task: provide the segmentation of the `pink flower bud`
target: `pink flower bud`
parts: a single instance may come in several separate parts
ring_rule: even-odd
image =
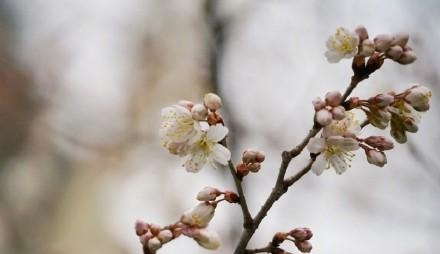
[[[327,105],[334,107],[338,106],[341,103],[342,97],[341,93],[338,91],[331,91],[326,94],[326,96],[325,100]]]
[[[324,108],[326,105],[326,103],[325,102],[321,100],[322,99],[318,97],[316,98],[312,101],[312,103],[314,107],[315,111],[319,111],[319,110]]]
[[[334,120],[340,120],[344,119],[346,115],[345,114],[345,108],[342,106],[336,106],[338,107],[334,107],[331,112]]]
[[[207,108],[203,105],[201,104],[197,104],[193,106],[191,110],[192,117],[194,120],[201,121],[205,120],[207,116],[208,112]]]
[[[386,52],[390,47],[393,39],[390,35],[384,34],[382,34],[375,37],[374,40],[376,50],[380,52]]]
[[[308,241],[295,241],[295,244],[299,251],[300,251],[304,253],[308,253],[312,250],[312,246],[310,242]]]
[[[401,46],[397,45],[393,46],[391,46],[386,53],[387,56],[393,60],[396,61],[402,56],[403,52],[403,50]]]
[[[140,241],[143,246],[147,246],[148,245],[148,241],[152,238],[153,238],[153,234],[152,233],[148,231],[149,232],[147,232],[139,237]]]
[[[236,169],[237,173],[240,177],[247,176],[245,175],[249,174],[249,170],[246,163],[241,163],[236,166]]]
[[[369,103],[374,105],[380,108],[383,108],[390,105],[394,100],[394,96],[393,96],[389,94],[379,94],[369,99]]]
[[[231,191],[225,191],[224,195],[224,199],[228,202],[231,203],[239,203],[239,198],[238,194],[235,193]]]
[[[368,57],[372,55],[375,51],[375,45],[373,41],[371,40],[365,39],[367,40],[362,41],[361,50],[360,54],[366,57]]]
[[[387,159],[385,153],[374,149],[368,149],[370,150],[366,150],[367,160],[369,163],[377,166],[382,167],[387,163]]]
[[[405,96],[405,100],[418,111],[427,111],[429,108],[429,104],[432,94],[431,90],[424,86],[421,86],[417,84],[415,84],[412,88],[408,90],[408,94]]]
[[[246,149],[243,153],[242,158],[242,160],[244,163],[248,163],[255,162],[258,154],[258,151],[255,149]]]
[[[136,220],[135,225],[135,230],[137,235],[140,236],[146,233],[148,229],[148,224],[140,220]]]
[[[404,118],[403,122],[402,120],[403,127],[404,127],[406,131],[413,133],[416,133],[418,130],[418,128],[416,120],[412,118],[406,117],[408,118]]]
[[[416,54],[411,50],[403,52],[399,59],[395,60],[399,63],[404,65],[409,64],[414,62],[417,58]]]
[[[306,240],[310,240],[313,236],[313,231],[312,233],[311,229],[304,227],[306,228],[302,228],[305,230],[307,234]]]
[[[257,154],[255,158],[255,161],[259,163],[262,163],[265,159],[265,155],[263,151],[259,151],[258,149]]]
[[[211,187],[204,187],[197,195],[197,200],[202,201],[213,201],[221,194],[219,190],[215,188]]]
[[[157,237],[160,241],[163,244],[168,242],[173,239],[173,234],[170,230],[166,229],[161,231],[160,231]]]
[[[259,171],[261,168],[261,164],[257,162],[253,163],[250,163],[247,167],[249,170],[250,171],[255,173]]]
[[[359,40],[362,42],[367,39],[368,39],[369,35],[368,37],[368,32],[366,28],[365,27],[361,25],[362,26],[358,26],[355,30],[355,31],[358,35],[359,36]]]
[[[326,126],[331,123],[331,122],[333,118],[332,114],[326,109],[322,109],[315,113],[316,121],[322,126]]]
[[[382,136],[369,136],[363,141],[367,144],[381,151],[388,150],[390,150],[394,148],[394,146],[393,142],[386,138]]]
[[[393,45],[397,45],[403,47],[406,45],[409,39],[409,34],[405,33],[398,33],[393,36],[393,39],[391,43]]]
[[[213,111],[215,111],[222,107],[222,101],[220,97],[216,94],[212,93],[207,93],[209,94],[205,94],[204,99],[204,105],[209,109]]]
[[[302,241],[307,240],[307,231],[302,228],[295,228],[289,232],[289,235],[294,238],[298,241]]]
[[[162,245],[160,241],[160,240],[155,237],[151,239],[148,242],[148,247],[151,252],[154,253],[159,249],[160,249]]]

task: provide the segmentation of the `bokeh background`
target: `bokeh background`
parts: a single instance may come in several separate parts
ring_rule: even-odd
[[[181,167],[182,159],[169,155],[160,145],[157,133],[160,122],[160,109],[180,99],[200,101],[204,92],[215,91],[223,97],[235,160],[244,148],[253,147],[266,151],[267,159],[261,172],[245,179],[245,186],[251,210],[255,213],[271,189],[279,162],[281,150],[290,148],[300,141],[312,124],[312,99],[331,90],[345,90],[351,74],[350,62],[345,60],[336,65],[327,63],[324,55],[326,38],[339,26],[353,29],[360,24],[366,25],[371,35],[404,31],[411,34],[410,43],[419,57],[414,65],[403,66],[387,61],[382,69],[360,85],[354,94],[366,97],[382,92],[405,89],[412,81],[424,84],[433,90],[431,110],[423,115],[418,134],[410,135],[408,145],[399,145],[388,153],[388,166],[378,168],[367,164],[361,151],[348,172],[340,177],[330,170],[319,177],[308,174],[275,205],[249,245],[257,248],[267,243],[275,231],[286,231],[297,226],[308,226],[315,232],[313,253],[350,253],[427,254],[437,253],[440,236],[440,162],[438,147],[440,143],[439,86],[440,5],[439,1],[381,0],[360,1],[278,0],[253,1],[249,0],[112,0],[0,0],[0,254],[104,253],[109,254],[141,253],[140,245],[133,231],[134,220],[140,218],[163,225],[175,221],[182,212],[196,204],[195,195],[202,187],[209,185],[224,189],[234,189],[227,171],[206,168],[198,174],[189,174]],[[238,206],[220,205],[210,227],[220,233],[224,245],[216,253],[231,253],[240,233],[241,215]],[[190,239],[181,238],[167,245],[160,253],[208,253]],[[306,160],[304,156],[293,163],[288,172],[292,175]],[[388,133],[366,128],[364,135]]]

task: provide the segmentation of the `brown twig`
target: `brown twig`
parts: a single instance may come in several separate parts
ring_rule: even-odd
[[[243,190],[240,178],[238,176],[234,167],[234,164],[230,161],[229,160],[228,164],[230,172],[233,177],[234,182],[239,196],[239,204],[242,210],[243,218],[243,224],[244,228],[246,228],[250,227],[253,223],[252,217],[249,210]]]
[[[268,244],[268,245],[262,248],[249,249],[245,250],[245,252],[246,254],[263,253],[270,253],[272,248],[273,248],[271,244]]]

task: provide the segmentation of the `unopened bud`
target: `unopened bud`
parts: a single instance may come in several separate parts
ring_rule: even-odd
[[[391,128],[390,134],[397,142],[401,144],[406,143],[407,139],[405,132],[401,129],[397,128]]]
[[[411,50],[403,52],[399,59],[395,60],[399,63],[404,65],[413,63],[417,58],[417,57],[414,51]]]
[[[197,227],[202,228],[207,226],[213,217],[214,215],[215,209],[215,205],[210,203],[204,202],[199,204],[191,210],[188,211],[183,214],[180,220],[183,223],[188,225]]]
[[[389,94],[379,94],[369,99],[369,103],[374,105],[380,108],[383,108],[389,106],[394,100],[394,96],[393,96]]]
[[[338,91],[331,91],[326,94],[326,96],[325,100],[327,105],[334,107],[338,106],[341,102],[342,98],[342,94]]]
[[[209,187],[204,187],[197,195],[197,200],[202,201],[214,201],[221,193],[219,190],[213,187],[211,187],[207,186]]]
[[[355,30],[355,31],[358,35],[359,37],[359,41],[361,41],[361,42],[367,39],[368,39],[369,35],[368,37],[368,32],[366,28],[365,27],[361,25],[362,26],[358,26]]]
[[[369,163],[377,166],[382,167],[387,163],[387,159],[385,153],[381,151],[378,151],[374,149],[368,149],[367,151],[366,149],[367,160]]]
[[[208,112],[207,108],[203,105],[201,104],[197,104],[193,106],[191,110],[192,117],[194,120],[201,121],[206,119]]]
[[[303,229],[306,231],[307,235],[306,240],[310,240],[313,236],[313,231],[312,233],[311,229],[304,227]]]
[[[295,241],[295,244],[299,251],[300,251],[304,253],[308,253],[312,250],[312,246],[310,242],[308,241]]]
[[[338,107],[334,107],[331,112],[334,120],[340,120],[344,119],[346,115],[345,114],[345,108],[342,106],[336,106]]]
[[[372,55],[375,51],[375,45],[373,41],[371,40],[365,39],[367,40],[362,41],[361,50],[360,54],[366,57],[368,57]]]
[[[151,239],[148,242],[148,247],[151,252],[154,253],[159,249],[160,249],[162,245],[160,241],[160,240],[155,237]]]
[[[394,146],[393,142],[382,136],[369,136],[363,141],[367,144],[381,151],[388,150],[390,150],[394,148]]]
[[[261,164],[257,162],[253,163],[250,163],[247,167],[249,170],[250,171],[254,173],[258,172],[261,168]]]
[[[236,168],[237,174],[242,177],[247,175],[248,173],[249,175],[249,170],[246,163],[241,163],[236,166]]]
[[[204,99],[204,105],[209,109],[213,111],[215,111],[222,107],[222,101],[220,97],[216,94],[212,93],[207,93],[209,94],[205,94]]]
[[[157,237],[160,241],[163,244],[168,242],[173,239],[173,234],[169,229],[165,229],[165,230],[160,231]]]
[[[376,50],[380,52],[386,52],[390,47],[393,39],[390,35],[384,34],[382,34],[375,37],[374,40]]]
[[[289,235],[299,241],[302,241],[307,240],[307,231],[302,228],[295,228],[289,232]]]
[[[146,233],[148,229],[148,224],[140,220],[136,220],[135,225],[135,231],[138,236],[140,236]]]
[[[326,126],[331,123],[331,122],[333,118],[332,114],[326,109],[322,109],[315,113],[316,121],[322,126]]]
[[[391,43],[393,45],[398,45],[402,47],[404,47],[407,43],[409,39],[409,34],[405,33],[398,33],[393,36],[393,39]]]
[[[148,242],[152,237],[153,239],[153,235],[152,233],[148,231],[149,232],[147,232],[139,237],[139,239],[142,245],[144,246],[148,246]]]
[[[263,151],[259,151],[258,149],[257,154],[255,158],[255,161],[259,163],[262,163],[265,159],[265,155]]]
[[[416,123],[415,119],[407,117],[408,118],[403,119],[402,123],[405,130],[412,133],[416,133],[418,130],[417,121]]]
[[[427,111],[429,108],[429,104],[432,94],[431,90],[424,86],[421,86],[417,84],[414,85],[409,91],[407,95],[405,96],[405,100],[418,111]]]
[[[316,98],[312,101],[312,103],[314,107],[315,111],[318,111],[326,106],[326,103],[322,100],[320,100],[322,99],[318,97]]]
[[[380,55],[378,52],[374,52],[372,56],[368,59],[366,66],[366,71],[369,73],[371,73],[375,71],[381,67],[384,61],[384,60]]]
[[[217,233],[213,231],[208,230],[204,228],[194,231],[196,232],[193,237],[194,240],[202,247],[206,249],[213,250],[217,249],[220,245],[220,239]]]
[[[194,104],[192,101],[184,100],[180,100],[179,102],[178,100],[178,105],[182,106],[186,108],[187,108],[190,112]]]
[[[231,191],[226,191],[224,194],[224,198],[227,202],[232,203],[239,203],[239,198],[238,194],[235,193]]]
[[[393,46],[391,46],[386,53],[387,56],[393,60],[396,61],[402,56],[403,52],[403,50],[401,46],[397,45]]]
[[[256,156],[257,158],[258,151],[254,149],[246,149],[243,153],[242,157],[242,161],[245,163],[249,163],[257,161],[256,160]]]

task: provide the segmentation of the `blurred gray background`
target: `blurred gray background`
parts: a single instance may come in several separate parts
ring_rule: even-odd
[[[433,90],[431,110],[423,115],[418,134],[410,135],[408,145],[399,145],[388,153],[388,163],[383,169],[367,164],[361,150],[349,171],[340,176],[329,170],[319,177],[309,173],[275,205],[251,242],[253,248],[267,244],[274,232],[289,230],[297,226],[307,226],[313,229],[313,253],[365,254],[376,253],[401,254],[432,254],[437,252],[440,235],[440,160],[437,146],[440,142],[439,88],[440,3],[436,1],[342,1],[281,0],[277,1],[225,0],[220,1],[138,0],[0,0],[0,253],[35,253],[39,254],[100,253],[112,254],[141,253],[141,248],[133,229],[134,220],[140,218],[163,225],[175,221],[183,211],[194,206],[196,192],[208,184],[223,189],[234,189],[228,173],[205,168],[200,174],[189,174],[181,167],[182,159],[170,155],[160,145],[157,133],[160,122],[160,109],[180,99],[200,101],[204,92],[215,91],[223,97],[235,161],[244,148],[253,147],[267,151],[267,160],[259,174],[253,174],[244,180],[251,210],[254,215],[271,189],[280,159],[280,150],[291,148],[300,141],[312,124],[312,99],[331,90],[344,90],[351,78],[350,61],[328,64],[324,56],[326,39],[339,25],[352,29],[361,24],[365,25],[373,37],[380,33],[408,32],[411,36],[410,43],[419,57],[413,65],[403,66],[387,61],[382,69],[360,85],[354,94],[365,97],[392,90],[403,91],[411,82],[420,82]],[[220,233],[224,245],[214,253],[231,253],[240,233],[241,216],[238,206],[220,205],[210,227]],[[167,245],[160,253],[209,253],[190,239],[181,238]],[[292,175],[305,161],[305,156],[295,161],[288,171]],[[367,128],[363,135],[388,133]]]

